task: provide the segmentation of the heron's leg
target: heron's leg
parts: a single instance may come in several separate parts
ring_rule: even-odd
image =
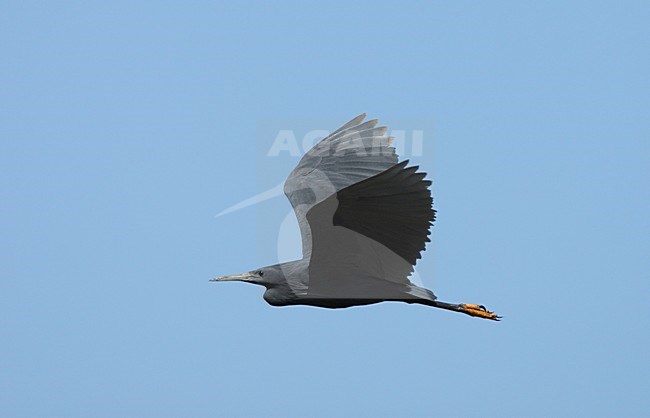
[[[422,304],[456,312],[464,313],[470,316],[499,321],[502,317],[486,309],[483,305],[469,304],[455,304],[444,302],[437,300],[421,300],[416,302]]]

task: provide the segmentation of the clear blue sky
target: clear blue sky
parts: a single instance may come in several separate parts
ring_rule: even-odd
[[[286,2],[13,2],[0,5],[0,277],[0,415],[5,417],[352,416],[638,416],[650,413],[648,394],[650,327],[650,4],[646,2],[428,2],[321,2],[310,6]],[[424,130],[423,154],[415,159],[432,175],[438,216],[433,243],[418,266],[422,279],[445,301],[482,303],[506,316],[499,324],[423,307],[395,304],[331,311],[305,307],[271,308],[261,299],[262,289],[244,284],[211,284],[208,278],[276,263],[278,228],[290,208],[283,196],[218,218],[216,213],[283,180],[298,158],[265,158],[278,129],[331,129],[363,111],[391,126]]]

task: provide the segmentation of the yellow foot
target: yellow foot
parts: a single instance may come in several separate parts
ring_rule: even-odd
[[[462,309],[462,312],[468,315],[476,317],[498,321],[501,319],[501,316],[496,315],[495,313],[487,310],[483,305],[469,304],[461,304],[459,305]]]

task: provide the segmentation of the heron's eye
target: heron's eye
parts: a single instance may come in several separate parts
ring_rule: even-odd
[[[264,274],[264,272],[260,270],[260,271],[257,272],[257,273],[261,278]]]

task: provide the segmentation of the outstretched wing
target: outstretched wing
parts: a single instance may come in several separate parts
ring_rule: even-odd
[[[376,127],[377,120],[363,122],[364,114],[348,122],[320,142],[305,155],[286,181],[284,191],[294,208],[302,235],[303,259],[309,259],[309,294],[316,297],[382,298],[382,290],[389,296],[395,287],[406,287],[412,291],[428,291],[411,286],[408,276],[428,241],[429,230],[435,216],[429,187],[431,183],[424,179],[426,173],[417,173],[417,167],[406,168],[407,161],[398,164],[398,158],[384,127]]]
[[[303,254],[303,258],[310,258],[312,250],[312,231],[306,218],[308,212],[316,205],[324,201],[344,188],[369,178],[388,169],[397,163],[397,156],[391,144],[392,139],[386,135],[387,127],[377,127],[377,120],[363,121],[366,115],[362,114],[337,129],[307,152],[285,182],[284,191],[295,211],[301,231]]]
[[[411,285],[408,277],[429,240],[430,228],[435,218],[429,186],[431,182],[423,179],[427,173],[417,173],[418,166],[406,168],[408,161],[404,161],[378,174],[342,189],[312,208],[306,216],[312,232],[312,251],[310,260],[309,293],[315,297],[330,297],[382,298],[389,297],[396,285]]]

